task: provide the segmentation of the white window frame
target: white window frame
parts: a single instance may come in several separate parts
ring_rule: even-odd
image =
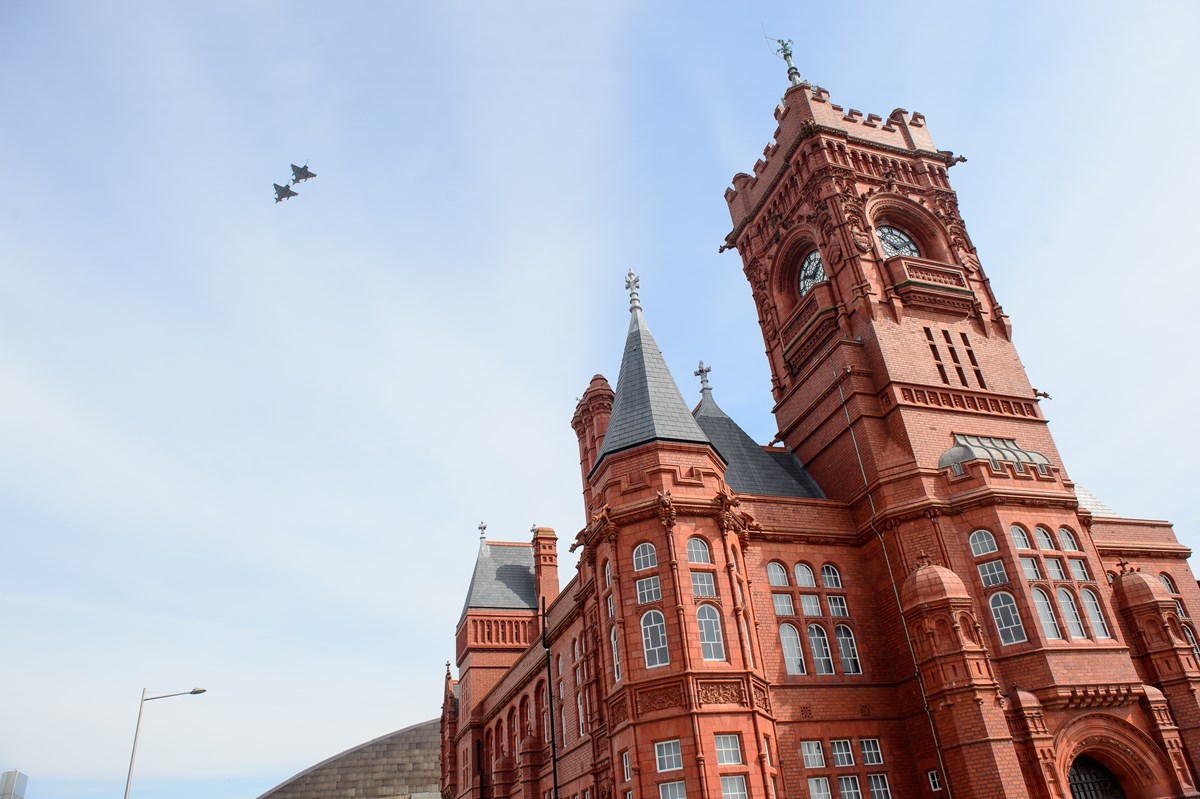
[[[1068,563],[1071,575],[1076,581],[1085,582],[1092,580],[1085,560],[1080,558],[1068,558]]]
[[[644,542],[635,547],[633,554],[633,559],[634,571],[642,571],[657,566],[657,555],[655,546],[649,542]]]
[[[794,569],[796,585],[800,587],[817,587],[814,573],[811,567],[807,563],[796,563]]]
[[[1010,525],[1009,532],[1013,540],[1014,546],[1019,549],[1030,550],[1036,549],[1032,544],[1028,531],[1019,525]]]
[[[989,599],[989,608],[992,614],[994,624],[1000,638],[1002,646],[1021,643],[1027,640],[1017,604],[1013,596],[1007,592],[1001,591],[993,594]],[[1008,618],[1002,620],[1002,614]]]
[[[632,778],[632,774],[630,758],[630,754],[628,750],[626,750],[621,753],[621,758],[623,773],[623,781],[630,781]]]
[[[1082,551],[1077,538],[1071,530],[1065,527],[1060,527],[1058,533],[1060,542],[1064,551],[1078,552]]]
[[[810,799],[832,799],[832,795],[828,777],[808,777],[808,787]]]
[[[664,741],[655,742],[656,770],[659,773],[683,769],[681,742],[678,738]]]
[[[682,780],[669,782],[659,784],[659,799],[686,799],[686,783]]]
[[[718,765],[742,765],[743,761],[740,740],[740,735],[736,734],[714,734],[714,740],[716,755],[716,761]]]
[[[641,617],[640,624],[643,642],[643,652],[646,668],[656,668],[670,664],[665,622],[665,618],[662,613],[656,610],[650,610]]]
[[[834,668],[832,654],[828,641],[828,635],[822,625],[816,623],[807,625],[807,634],[810,648],[814,661],[814,673],[818,675],[832,675],[836,673]]]
[[[1021,565],[1022,573],[1026,580],[1042,580],[1044,577],[1037,557],[1029,556],[1020,556],[1019,560]]]
[[[820,602],[820,596],[816,594],[800,594],[801,605],[800,610],[801,615],[808,617],[819,617],[823,615]]]
[[[691,576],[692,588],[694,597],[717,597],[715,576],[712,572],[702,571],[692,571]]]
[[[829,608],[829,616],[837,618],[849,618],[847,598],[843,595],[837,595],[831,594],[826,596],[826,600]]]
[[[880,742],[878,738],[861,738],[859,741],[863,765],[874,766],[884,764]]]
[[[849,675],[857,675],[862,674],[862,668],[853,631],[848,625],[838,624],[835,629],[835,636],[843,673]]]
[[[1087,634],[1073,594],[1067,588],[1059,588],[1056,592],[1056,597],[1064,618],[1066,629],[1072,638],[1087,639]]]
[[[889,782],[886,774],[871,774],[867,776],[868,782],[869,799],[892,799]]]
[[[726,657],[720,613],[717,608],[709,604],[702,604],[697,609],[697,623],[698,635],[701,646],[702,659],[706,661],[725,661]]]
[[[983,529],[979,529],[970,534],[969,543],[973,556],[979,557],[999,551],[995,537],[989,530]]]
[[[772,593],[772,600],[773,608],[776,616],[795,616],[795,611],[793,599],[791,593]]]
[[[1053,605],[1048,595],[1041,588],[1033,588],[1031,592],[1034,606],[1044,637],[1048,639],[1062,640],[1063,636],[1061,632],[1054,612]]]
[[[780,562],[772,561],[767,564],[768,584],[773,587],[786,587],[790,585],[788,578],[788,571]]]
[[[939,773],[935,768],[926,772],[928,783],[932,792],[938,792],[942,791],[942,786]]]
[[[1056,551],[1058,548],[1055,544],[1053,536],[1049,530],[1041,525],[1034,526],[1034,537],[1040,550]]]
[[[794,625],[786,623],[780,625],[780,639],[785,665],[785,672],[789,675],[806,675],[807,671],[800,635],[797,629]]]
[[[687,539],[686,550],[689,563],[708,564],[713,564],[711,549],[708,544],[704,539],[697,536]]]
[[[661,585],[660,578],[656,575],[636,580],[636,584],[637,604],[643,604],[661,600]]]
[[[827,563],[822,566],[821,574],[823,587],[828,588],[840,589],[844,587],[841,578],[840,571],[832,564]]]
[[[839,768],[853,767],[855,762],[852,743],[850,739],[831,739],[830,744],[831,758],[833,766]]]
[[[1056,557],[1046,557],[1044,561],[1051,580],[1060,581],[1069,579],[1061,559]]]
[[[744,775],[739,774],[735,775],[723,775],[720,777],[722,792],[722,799],[748,799],[746,780]]]
[[[982,584],[986,587],[991,587],[1004,584],[1008,582],[1005,566],[1002,560],[999,559],[977,564],[977,568]]]
[[[1093,634],[1098,639],[1111,639],[1112,636],[1104,616],[1103,610],[1097,595],[1091,589],[1083,588],[1080,593]]]
[[[801,741],[801,750],[804,768],[809,769],[817,769],[825,767],[825,760],[822,741],[818,740]]]

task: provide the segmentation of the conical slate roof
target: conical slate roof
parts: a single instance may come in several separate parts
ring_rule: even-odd
[[[736,493],[807,498],[824,498],[823,492],[794,455],[784,450],[768,451],[761,447],[716,404],[706,379],[702,379],[702,398],[694,413],[694,417],[715,448],[728,462],[724,480]],[[701,363],[701,372],[706,371]]]
[[[537,610],[538,602],[534,571],[533,549],[530,544],[481,541],[479,553],[460,619],[460,623],[470,609],[519,610]]]
[[[610,418],[596,462],[597,466],[605,456],[656,440],[663,440],[712,445],[710,441],[692,416],[645,321],[636,291],[636,278],[631,277],[631,318]]]

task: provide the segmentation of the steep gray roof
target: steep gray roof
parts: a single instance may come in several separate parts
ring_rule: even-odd
[[[606,455],[656,440],[678,441],[701,444],[712,444],[692,416],[644,320],[640,306],[631,308],[631,318],[608,427],[596,460],[596,467]]]
[[[460,620],[473,608],[486,609],[537,610],[538,604],[534,574],[533,548],[531,544],[499,544],[483,541],[481,545]]]
[[[784,450],[774,451],[764,450],[718,406],[713,398],[711,389],[706,386],[702,391],[702,398],[694,413],[694,418],[717,450],[728,462],[725,480],[736,493],[807,498],[824,498],[823,492],[794,455]]]
[[[961,464],[968,461],[985,459],[990,461],[995,469],[1002,460],[1013,463],[1017,471],[1023,471],[1027,464],[1045,473],[1051,465],[1049,459],[1039,452],[1023,449],[1012,439],[961,434],[954,433],[953,438],[953,446],[941,455],[938,465],[939,469],[954,465],[961,473]]]

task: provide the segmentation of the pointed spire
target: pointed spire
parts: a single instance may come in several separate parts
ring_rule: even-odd
[[[630,294],[630,324],[608,425],[596,462],[597,466],[606,455],[656,440],[667,440],[701,444],[710,443],[691,414],[644,319],[638,291],[639,279],[631,270],[626,277],[625,285]]]

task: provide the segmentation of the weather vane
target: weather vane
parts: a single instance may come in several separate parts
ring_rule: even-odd
[[[777,42],[779,46],[777,51],[788,66],[788,78],[792,85],[799,85],[803,83],[798,69],[794,66],[793,59],[792,40],[778,39]]]

